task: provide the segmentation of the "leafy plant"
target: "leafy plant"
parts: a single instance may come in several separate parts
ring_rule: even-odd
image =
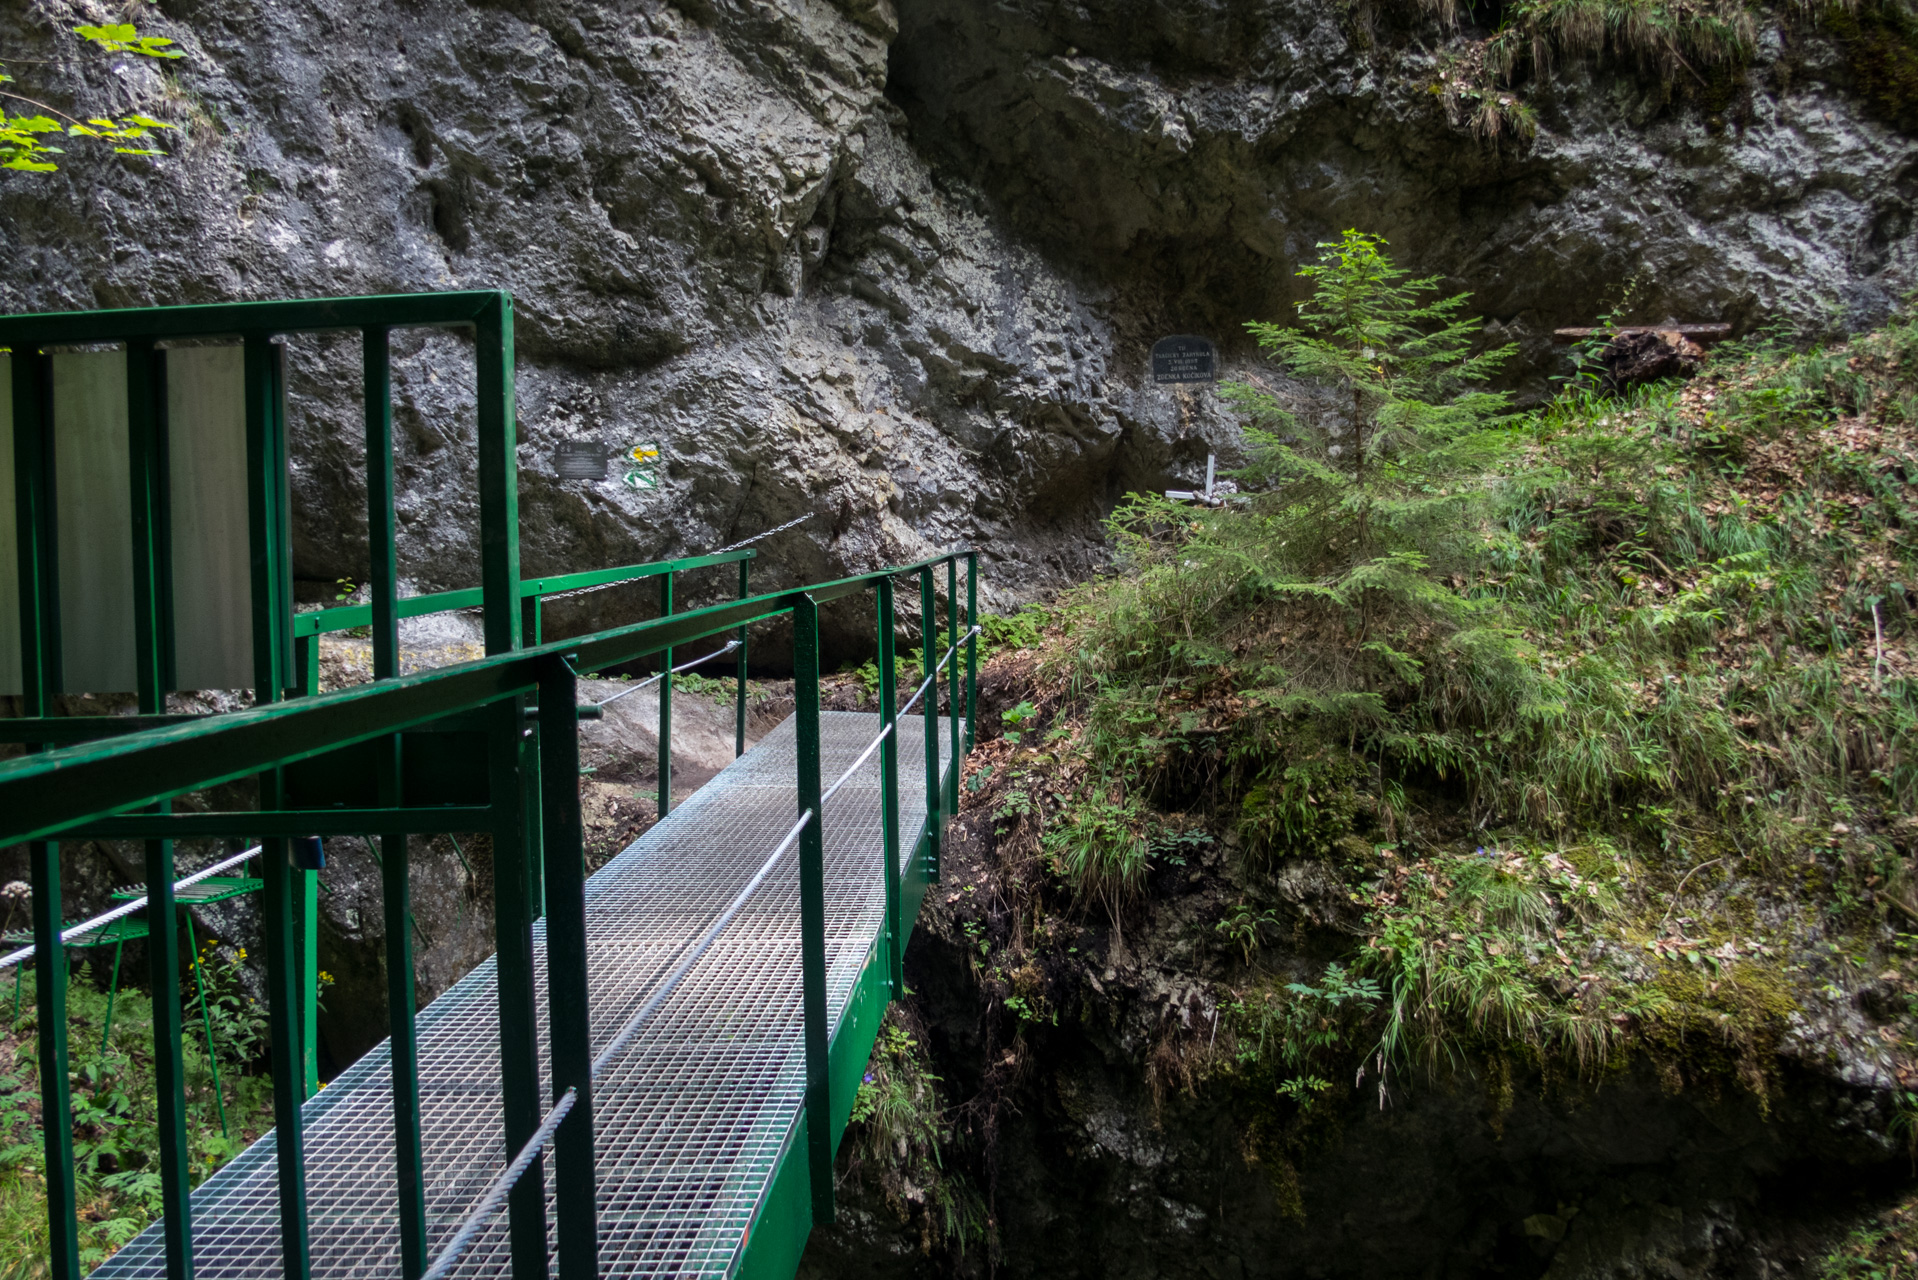
[[[961,1253],[985,1237],[987,1218],[982,1199],[963,1176],[944,1167],[943,1148],[953,1139],[952,1127],[939,1094],[940,1078],[930,1072],[924,1047],[902,1020],[905,1016],[896,1005],[885,1017],[864,1077],[854,1096],[849,1132],[858,1162],[874,1170],[884,1196],[902,1220],[918,1220],[929,1242],[937,1237]]]
[[[1269,909],[1262,911],[1242,902],[1232,907],[1214,926],[1215,933],[1242,952],[1246,965],[1251,965],[1262,942],[1262,935],[1265,930],[1277,927],[1281,922],[1277,913]]]
[[[164,154],[153,147],[124,145],[152,140],[155,130],[173,130],[177,126],[138,112],[116,114],[104,112],[77,118],[35,99],[10,90],[0,89],[0,96],[37,109],[38,114],[7,114],[0,109],[0,168],[34,172],[54,172],[59,166],[51,157],[64,154],[64,150],[43,140],[54,135],[91,138],[116,143],[112,150],[120,154],[151,156]],[[184,56],[167,37],[141,36],[132,24],[73,27],[73,32],[105,54],[176,60]],[[0,83],[14,83],[14,77],[0,69]]]
[[[1025,700],[1014,707],[1002,713],[1002,723],[1008,727],[1002,732],[1006,740],[1014,744],[1021,742],[1022,732],[1019,727],[1035,717],[1037,713],[1035,706],[1030,700]]]
[[[155,1077],[152,1058],[152,1003],[144,993],[131,989],[117,993],[111,1041],[101,1050],[106,1000],[87,964],[72,973],[68,993],[72,1123],[77,1189],[82,1209],[79,1226],[83,1266],[91,1270],[146,1227],[161,1212]],[[48,1252],[44,1186],[44,1145],[37,1118],[38,1062],[30,1017],[23,1017],[10,1036],[0,1039],[0,1277],[42,1275]],[[189,1181],[198,1184],[272,1124],[270,1081],[262,1074],[246,1074],[258,1050],[215,1038],[228,1093],[226,1117],[233,1133],[224,1134],[195,1004],[189,1004],[183,1040]],[[238,951],[208,962],[218,982],[237,986]],[[216,1037],[229,1034],[237,1020],[224,1016],[216,1025]],[[172,997],[189,1001],[190,986]]]
[[[1145,834],[1145,809],[1137,798],[1115,798],[1115,787],[1098,788],[1064,807],[1041,837],[1041,845],[1056,872],[1064,876],[1079,892],[1104,902],[1116,921],[1123,901],[1140,887],[1147,866],[1148,844]]]
[[[1344,1075],[1349,1069],[1349,1056],[1364,1056],[1362,1029],[1368,1014],[1380,1005],[1382,993],[1376,980],[1351,973],[1342,963],[1329,963],[1316,983],[1293,981],[1275,989],[1269,987],[1232,1006],[1238,1039],[1236,1058],[1242,1069],[1260,1067],[1285,1074],[1275,1088],[1301,1102],[1325,1090],[1302,1083],[1285,1084],[1316,1067]]]
[[[1197,856],[1214,843],[1213,836],[1202,828],[1164,828],[1150,837],[1148,843],[1149,856],[1169,866],[1186,866],[1189,858]]]
[[[1033,648],[1039,644],[1050,619],[1049,611],[1040,605],[1027,605],[1011,615],[982,614],[979,618],[981,663],[1002,652]]]

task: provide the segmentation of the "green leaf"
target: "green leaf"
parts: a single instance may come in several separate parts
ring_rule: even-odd
[[[74,32],[109,53],[124,53],[160,59],[172,59],[184,57],[184,53],[168,48],[176,42],[168,38],[139,35],[134,25],[125,23],[96,26],[81,26],[73,28]]]

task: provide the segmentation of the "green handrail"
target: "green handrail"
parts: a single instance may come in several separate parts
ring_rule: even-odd
[[[539,600],[573,591],[614,585],[654,576],[752,559],[759,554],[751,549],[710,555],[637,564],[586,572],[521,580],[519,594],[521,600]],[[298,638],[371,626],[375,620],[373,603],[333,606],[294,614],[293,633]],[[483,593],[477,587],[402,597],[397,602],[397,617],[408,618],[481,607]]]
[[[285,835],[300,824],[420,831],[436,812],[392,804],[328,818],[324,809],[223,815],[139,812],[157,803],[237,777],[262,775],[320,754],[435,723],[486,723],[493,782],[487,803],[437,811],[494,832],[499,913],[502,1062],[508,1085],[508,1150],[520,1150],[540,1127],[545,1110],[529,1093],[515,1116],[512,1077],[538,1080],[532,983],[532,861],[544,863],[555,1091],[573,1089],[576,1110],[555,1127],[553,1154],[566,1187],[558,1225],[562,1276],[594,1275],[591,1132],[590,1048],[586,1023],[584,906],[577,783],[576,675],[791,613],[794,625],[796,701],[800,718],[800,810],[818,813],[818,616],[821,605],[864,589],[879,592],[882,668],[891,670],[893,577],[920,578],[922,661],[929,747],[927,848],[932,873],[939,830],[956,800],[959,751],[950,770],[939,769],[940,684],[946,684],[954,745],[964,750],[960,718],[971,704],[973,628],[959,636],[955,553],[890,570],[727,603],[449,667],[213,717],[153,723],[122,736],[83,740],[0,764],[0,844],[24,840],[51,853],[61,836],[78,831],[171,835],[213,827]],[[840,1121],[826,1051],[821,823],[813,822],[801,839],[802,921],[808,1074],[805,1153],[814,1222],[832,1218],[830,1156]],[[888,873],[881,940],[889,988],[896,988],[904,933],[897,869],[897,751],[888,734],[880,746]],[[542,1180],[524,1178],[508,1199],[517,1275],[546,1265]],[[307,1256],[298,1110],[278,1116],[283,1199],[292,1187],[297,1212],[282,1218],[287,1262]],[[525,718],[517,709],[528,691],[538,694],[540,804],[526,806],[514,761]],[[269,957],[292,930],[283,837],[267,859]],[[290,970],[270,973],[271,1016],[279,1041],[294,1038]],[[57,960],[42,955],[40,1009],[43,1026],[58,1013]],[[946,645],[936,652],[936,566],[948,565]],[[66,1158],[62,1126],[47,1125],[48,1160]],[[397,1121],[417,1141],[418,1111],[395,1104]],[[61,1213],[60,1178],[49,1178],[50,1212]],[[889,686],[882,696],[882,728],[894,723]],[[426,1264],[423,1239],[406,1259],[409,1268]],[[389,883],[389,913],[405,900]],[[957,688],[962,662],[967,666],[964,698]],[[412,1184],[402,1186],[402,1221]],[[395,1011],[411,1028],[411,1007]]]

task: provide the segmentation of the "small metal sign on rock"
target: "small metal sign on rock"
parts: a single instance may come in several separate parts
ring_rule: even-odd
[[[659,462],[661,454],[660,445],[656,442],[634,444],[626,453],[627,460],[633,464],[622,477],[622,482],[634,490],[656,489],[659,485]]]
[[[1155,384],[1175,384],[1213,381],[1216,376],[1216,350],[1212,342],[1202,337],[1187,335],[1165,337],[1155,343],[1151,352],[1152,377]]]
[[[601,481],[606,478],[608,451],[602,444],[580,441],[562,441],[554,453],[554,464],[557,477],[562,480],[578,480]]]

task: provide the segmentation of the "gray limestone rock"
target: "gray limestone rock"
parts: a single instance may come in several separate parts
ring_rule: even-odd
[[[295,7],[175,0],[145,20],[189,55],[176,63],[47,68],[38,87],[56,101],[143,109],[186,126],[173,159],[124,161],[76,148],[59,175],[8,174],[0,187],[0,228],[17,250],[0,305],[16,311],[500,286],[516,297],[524,561],[530,574],[703,552],[808,514],[811,520],[764,543],[757,581],[768,588],[971,543],[985,549],[989,608],[1080,578],[1102,558],[1099,519],[1126,490],[1197,483],[1208,451],[1235,457],[1237,426],[1208,392],[1150,386],[1144,350],[1161,332],[1201,331],[1221,340],[1226,373],[1290,385],[1246,345],[1240,322],[1285,314],[1315,243],[1352,224],[1385,233],[1405,260],[1471,293],[1498,335],[1521,343],[1528,387],[1551,367],[1550,327],[1592,319],[1630,278],[1647,313],[1735,321],[1873,320],[1913,282],[1911,143],[1848,97],[1841,53],[1817,32],[1769,30],[1732,106],[1716,112],[1616,67],[1569,66],[1533,96],[1542,128],[1528,145],[1482,143],[1448,119],[1434,88],[1440,55],[1474,33],[1377,26],[1368,43],[1345,11],[1292,1],[1054,4],[883,0],[370,7],[331,0]],[[410,335],[398,345],[402,571],[423,590],[476,582],[470,373],[457,337]],[[297,573],[325,583],[366,573],[353,339],[293,340]],[[566,440],[662,444],[663,484],[652,491],[556,478],[552,452]],[[57,50],[58,28],[110,15],[94,0],[54,0],[0,20],[23,57]],[[561,622],[583,627],[645,615],[644,589],[586,597]],[[830,657],[858,651],[865,625],[852,611],[833,617]],[[729,589],[719,573],[687,585],[696,601]]]

